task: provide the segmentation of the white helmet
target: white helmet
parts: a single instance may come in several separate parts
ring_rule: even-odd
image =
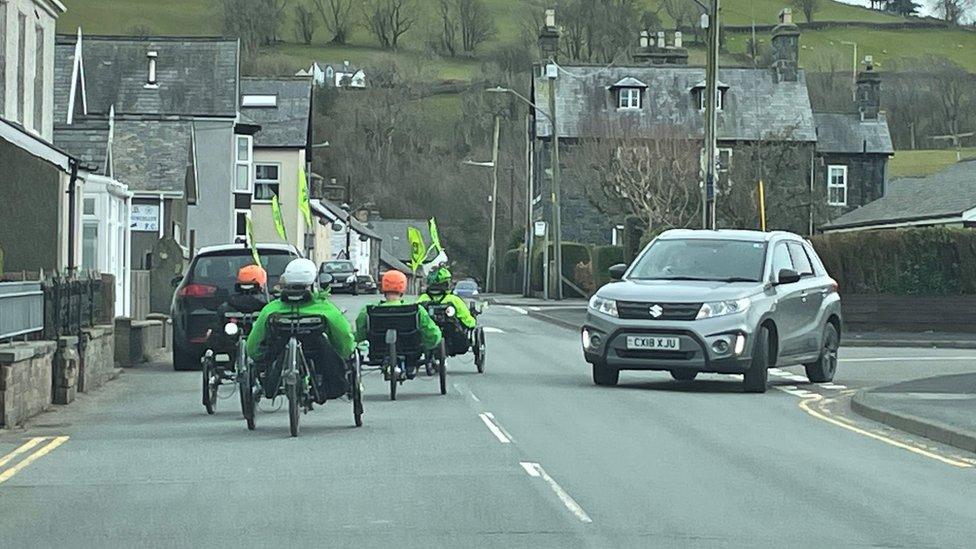
[[[311,288],[315,282],[317,271],[315,263],[309,259],[301,258],[292,260],[287,266],[281,278],[282,284],[286,286]]]

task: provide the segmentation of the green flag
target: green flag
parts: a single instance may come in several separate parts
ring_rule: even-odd
[[[253,235],[253,229],[250,215],[245,215],[246,231],[246,237],[255,265],[262,266]]]
[[[271,206],[274,224],[278,234],[283,240],[287,241],[287,237],[279,201],[277,195],[273,195]]]
[[[429,218],[429,230],[432,241],[431,246],[438,252],[442,252],[443,248],[441,244],[435,218]]]
[[[421,265],[426,257],[427,251],[422,234],[416,227],[408,227],[407,232],[408,239],[411,247],[411,267],[414,272],[414,274]]]
[[[298,183],[298,207],[304,218],[306,223],[306,227],[312,227],[310,202],[307,179],[305,171],[302,167],[299,172]]]

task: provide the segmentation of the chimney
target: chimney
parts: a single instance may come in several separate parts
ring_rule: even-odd
[[[681,31],[675,31],[673,46],[667,46],[667,37],[665,31],[656,31],[656,39],[652,38],[652,33],[646,30],[641,32],[639,42],[639,48],[633,53],[632,57],[635,62],[651,65],[688,65],[688,52],[683,46],[683,39]]]
[[[784,8],[779,15],[779,23],[772,31],[772,49],[774,78],[776,82],[797,82],[799,68],[798,61],[800,29],[792,22],[792,12],[790,8]]]
[[[556,25],[554,9],[547,9],[545,12],[544,26],[540,29],[538,40],[538,44],[540,52],[544,61],[557,58],[559,48],[560,30]]]
[[[869,120],[874,120],[878,118],[880,110],[880,97],[881,77],[874,69],[873,56],[866,56],[863,62],[864,68],[859,74],[857,80],[857,88],[856,93],[858,110],[862,121]]]

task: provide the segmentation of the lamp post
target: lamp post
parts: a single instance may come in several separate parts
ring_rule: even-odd
[[[490,236],[488,249],[485,288],[489,291],[494,291],[497,285],[496,260],[497,190],[498,183],[497,176],[498,155],[500,127],[500,117],[496,115],[494,121],[492,158],[490,162],[463,161],[462,164],[483,167],[488,167],[492,169],[492,191],[490,196],[491,206]]]
[[[563,299],[561,252],[562,235],[561,228],[561,201],[559,155],[559,142],[555,111],[555,84],[558,73],[558,67],[553,63],[549,63],[546,67],[546,73],[550,79],[548,112],[521,94],[512,89],[500,87],[490,88],[485,91],[492,93],[505,93],[510,94],[529,106],[536,112],[542,115],[550,122],[552,141],[552,151],[550,155],[552,179],[551,199],[552,203],[552,228],[554,247],[555,272],[557,281],[554,299],[559,300]],[[530,255],[526,260],[527,265],[531,262]],[[532,208],[531,199],[526,208]]]

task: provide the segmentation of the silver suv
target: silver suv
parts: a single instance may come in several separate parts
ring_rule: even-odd
[[[620,370],[667,370],[677,380],[693,380],[699,372],[742,373],[745,392],[766,392],[768,367],[803,364],[810,382],[831,382],[835,373],[842,326],[841,305],[836,283],[828,274],[809,242],[794,234],[782,232],[668,230],[650,243],[630,266],[616,265],[609,270],[614,281],[604,286],[591,299],[582,332],[583,351],[597,385],[617,385]]]

